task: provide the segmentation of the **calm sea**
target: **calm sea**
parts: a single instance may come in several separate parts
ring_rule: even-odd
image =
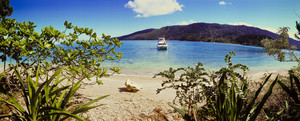
[[[200,62],[203,63],[205,68],[211,70],[217,70],[226,65],[224,58],[227,53],[233,50],[237,55],[232,57],[233,64],[243,64],[247,66],[252,70],[266,70],[266,71],[274,69],[288,69],[296,65],[296,62],[279,62],[274,59],[273,56],[269,56],[263,49],[262,47],[257,47],[238,45],[229,44],[213,43],[201,42],[179,41],[167,41],[168,45],[168,50],[156,50],[157,40],[131,40],[129,41],[122,41],[124,44],[119,48],[115,50],[123,53],[123,58],[119,61],[109,62],[105,62],[104,66],[118,66],[123,74],[152,75],[159,72],[169,69],[169,67],[177,68],[180,67],[186,67],[190,66],[194,67],[196,63]],[[298,52],[297,55],[300,55]]]
[[[157,50],[157,40],[129,40],[121,42],[125,43],[120,48],[116,48],[116,52],[120,52],[123,53],[122,60],[110,62],[108,61],[102,64],[105,67],[111,67],[116,66],[120,68],[122,74],[137,75],[144,75],[151,76],[162,71],[167,70],[171,67],[175,68],[192,66],[193,68],[196,63],[200,62],[204,64],[203,67],[209,70],[219,70],[222,66],[226,66],[224,59],[225,56],[228,52],[233,51],[237,54],[231,58],[234,64],[240,63],[249,67],[251,71],[269,71],[281,69],[285,69],[286,70],[296,65],[296,62],[279,62],[274,59],[273,56],[269,56],[263,49],[262,47],[257,47],[238,45],[228,44],[214,43],[202,42],[180,41],[173,40],[171,41],[167,41],[168,46],[168,50]],[[300,57],[300,52],[297,52],[298,57]],[[3,66],[3,62],[0,62],[0,66]]]

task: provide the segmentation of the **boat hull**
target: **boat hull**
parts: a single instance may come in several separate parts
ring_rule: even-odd
[[[168,46],[159,46],[158,44],[157,49],[160,50],[167,50],[168,48]]]

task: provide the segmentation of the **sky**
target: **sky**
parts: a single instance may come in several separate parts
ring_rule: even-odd
[[[198,22],[253,26],[275,32],[281,27],[290,27],[290,37],[295,37],[292,35],[298,31],[295,28],[295,22],[300,20],[300,0],[11,0],[10,5],[14,8],[14,12],[10,18],[15,18],[18,22],[27,21],[33,21],[37,26],[36,31],[40,32],[41,28],[46,27],[51,25],[59,30],[64,30],[64,23],[66,20],[79,27],[84,27],[93,28],[98,35],[102,33],[116,37],[132,33],[141,30],[152,28],[160,28],[165,26],[180,25],[185,25]]]

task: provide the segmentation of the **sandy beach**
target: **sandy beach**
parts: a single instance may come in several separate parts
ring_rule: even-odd
[[[108,78],[102,78],[104,85],[98,85],[94,83],[93,79],[90,81],[84,81],[85,83],[78,92],[88,99],[94,99],[101,96],[106,95],[111,95],[97,102],[96,104],[106,104],[91,110],[84,116],[90,116],[91,120],[129,120],[183,120],[179,113],[174,113],[172,108],[167,104],[172,102],[175,96],[175,91],[170,89],[165,90],[158,94],[156,94],[156,89],[161,87],[161,82],[166,79],[161,77],[156,78],[152,78],[152,76],[146,75],[130,75],[121,74],[117,75],[114,75]],[[274,75],[287,73],[287,69],[280,69],[271,71],[265,70],[261,70],[249,71],[248,74],[250,81],[256,82],[260,82],[265,73],[273,73]],[[127,79],[129,79],[137,84],[143,86],[142,90],[135,93],[127,91],[124,84]]]
[[[175,90],[166,90],[156,95],[156,89],[160,87],[162,82],[163,78],[153,78],[149,76],[115,75],[108,78],[102,78],[104,85],[98,85],[90,81],[91,82],[86,81],[87,84],[83,84],[81,88],[78,92],[84,97],[86,97],[89,99],[94,99],[101,96],[106,95],[111,95],[97,102],[96,104],[106,104],[106,105],[90,110],[86,115],[90,115],[92,120],[147,120],[154,119],[160,115],[166,120],[182,120],[180,115],[178,113],[174,113],[172,109],[167,103],[171,103],[175,96]],[[143,88],[142,90],[135,93],[133,92],[128,92],[124,84],[127,79],[129,79],[137,84],[141,85]]]
[[[158,94],[156,94],[156,90],[161,87],[162,81],[167,79],[161,77],[153,78],[153,75],[148,73],[143,75],[135,73],[131,74],[125,73],[127,74],[116,74],[111,76],[107,78],[101,78],[103,85],[96,84],[95,77],[90,80],[84,80],[78,92],[80,96],[76,96],[72,99],[81,103],[85,103],[91,100],[106,95],[110,95],[94,104],[95,105],[105,104],[101,106],[93,109],[92,109],[82,115],[83,117],[88,118],[92,121],[97,121],[101,120],[106,121],[121,121],[130,120],[137,121],[135,120],[158,121],[164,120],[167,121],[182,121],[183,119],[179,113],[174,112],[173,108],[167,104],[172,104],[175,97],[175,90],[170,89],[164,90]],[[274,70],[251,70],[247,73],[249,81],[254,83],[261,82],[263,77],[265,73],[268,74],[272,73],[274,79],[277,74],[286,74],[289,69],[281,68]],[[140,85],[144,88],[137,92],[128,92],[124,83],[128,79],[139,85]],[[180,108],[180,105],[176,104],[174,105]]]

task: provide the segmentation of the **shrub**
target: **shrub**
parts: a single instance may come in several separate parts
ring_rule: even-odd
[[[110,76],[107,72],[108,69],[115,73],[119,73],[119,69],[117,67],[107,68],[102,66],[102,62],[120,59],[123,54],[114,50],[121,46],[122,42],[116,38],[111,38],[111,36],[104,34],[100,37],[93,29],[74,26],[67,21],[64,22],[65,30],[61,31],[56,29],[52,26],[42,28],[40,32],[37,31],[34,22],[29,21],[19,22],[15,19],[6,17],[11,15],[13,11],[13,7],[9,6],[10,0],[1,0],[0,14],[0,58],[3,63],[4,61],[4,71],[10,74],[13,72],[12,63],[19,67],[23,66],[25,69],[20,71],[21,76],[26,75],[26,70],[37,71],[37,67],[40,66],[40,74],[44,74],[50,71],[55,71],[65,66],[69,67],[63,72],[73,76],[73,78],[80,79],[84,77],[88,79],[95,76],[98,84],[102,83],[98,78]],[[7,84],[14,84],[18,82],[16,78],[6,77]],[[7,69],[7,65],[11,67]],[[31,76],[35,76],[33,73]],[[87,38],[89,39],[82,39]]]
[[[168,78],[168,80],[162,83],[163,88],[157,90],[159,94],[159,92],[164,89],[169,88],[175,89],[181,105],[187,104],[189,109],[180,109],[176,107],[171,105],[176,111],[183,115],[184,118],[188,120],[210,120],[227,121],[248,120],[252,121],[256,119],[266,101],[271,94],[272,90],[278,79],[278,77],[273,81],[268,90],[261,100],[257,101],[258,96],[262,89],[264,85],[268,82],[271,75],[268,76],[260,87],[256,91],[254,96],[250,100],[247,96],[248,90],[248,84],[246,76],[246,71],[249,69],[245,66],[240,64],[233,64],[231,61],[231,56],[236,54],[233,52],[231,52],[225,56],[225,61],[228,67],[223,67],[218,71],[209,76],[205,70],[205,69],[198,67],[202,64],[197,64],[195,68],[188,67],[187,69],[181,68],[175,70],[171,68],[167,71],[161,72],[155,76],[162,76]],[[182,74],[179,79],[175,79],[175,73],[179,70],[183,70],[186,72]],[[206,101],[206,105],[199,107],[194,104]],[[241,69],[243,73],[241,74],[235,71],[237,69]],[[183,99],[188,100],[181,104]],[[207,77],[210,77],[210,81],[208,81]],[[169,86],[164,85],[169,83]]]
[[[206,89],[207,89],[207,85],[209,84],[208,78],[208,74],[205,70],[205,69],[200,67],[204,65],[202,63],[198,63],[195,68],[190,67],[186,68],[180,68],[176,69],[170,68],[169,70],[155,74],[154,78],[158,76],[160,76],[168,78],[168,80],[164,81],[163,80],[162,87],[164,88],[161,88],[157,89],[157,94],[161,92],[163,90],[168,88],[175,89],[176,91],[176,96],[174,100],[173,101],[174,104],[176,100],[178,97],[178,100],[181,105],[182,106],[186,106],[187,108],[187,115],[190,116],[194,115],[194,107],[198,104],[205,101],[205,93],[208,93]],[[176,80],[175,73],[180,71],[184,71],[183,72],[178,79],[177,78]]]
[[[69,77],[60,78],[61,71],[67,67],[64,67],[55,72],[51,77],[46,76],[46,80],[39,85],[39,68],[37,69],[35,82],[27,71],[27,84],[26,86],[21,78],[20,73],[16,68],[14,68],[16,76],[17,76],[21,85],[22,94],[23,100],[26,103],[24,108],[20,103],[12,94],[8,92],[5,95],[9,98],[6,100],[0,99],[0,101],[9,107],[17,111],[10,114],[0,115],[0,119],[3,118],[8,117],[15,120],[30,120],[34,121],[51,120],[53,121],[64,120],[68,118],[74,118],[78,120],[85,120],[76,114],[82,113],[90,109],[100,106],[101,105],[93,106],[89,106],[97,101],[107,97],[107,95],[93,100],[83,105],[77,107],[73,106],[67,107],[68,102],[70,101],[72,97],[79,88],[81,83],[81,80],[71,86],[67,84],[66,86],[59,87],[58,85],[64,80]]]
[[[286,119],[289,120],[293,120],[300,119],[300,102],[299,98],[300,92],[300,83],[298,78],[294,73],[293,71],[289,71],[289,80],[290,84],[288,86],[281,81],[277,81],[279,82],[277,83],[289,96],[293,101],[293,102],[286,102],[286,112],[287,116]]]
[[[300,119],[300,105],[299,100],[300,86],[298,76],[299,78],[299,69],[300,61],[296,54],[293,52],[296,50],[300,50],[292,43],[290,43],[288,31],[290,29],[287,27],[281,27],[278,32],[278,37],[274,39],[276,40],[270,39],[265,39],[260,42],[263,44],[265,50],[268,54],[273,56],[276,60],[281,61],[294,61],[298,62],[298,66],[294,69],[289,70],[289,81],[285,81],[285,79],[281,80],[278,81],[278,85],[284,90],[289,97],[288,99],[280,101],[281,104],[285,100],[285,106],[281,106],[285,108],[285,113],[283,113],[283,110],[279,111],[277,109],[277,111],[266,109],[264,113],[265,113],[266,117],[271,120],[275,119],[279,117],[285,120],[295,120]],[[296,28],[299,32],[295,33],[295,38],[299,39],[300,41],[299,33],[300,35],[300,25],[297,20],[296,23]],[[289,57],[286,57],[287,52],[289,53]],[[284,97],[288,97],[285,95],[278,95]],[[296,88],[298,88],[298,92],[297,90]],[[281,116],[284,114],[286,115]],[[292,99],[293,101],[290,100]]]

